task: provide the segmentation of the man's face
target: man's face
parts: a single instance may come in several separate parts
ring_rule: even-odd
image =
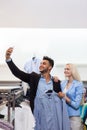
[[[46,73],[50,71],[52,67],[50,65],[48,60],[43,60],[40,64],[40,65],[39,69],[42,74]]]

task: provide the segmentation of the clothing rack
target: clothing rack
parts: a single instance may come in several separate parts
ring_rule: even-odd
[[[17,82],[17,85],[15,81],[15,83],[13,83],[13,86],[11,81],[9,84],[6,84],[6,82],[4,83],[5,82],[1,83],[0,84],[0,96],[1,100],[0,101],[1,101],[0,106],[4,104],[6,105],[7,103],[7,116],[8,114],[7,119],[8,117],[7,121],[10,125],[10,122],[13,126],[13,130],[15,130],[15,100],[18,99],[22,94],[23,96],[23,89],[20,83]],[[12,114],[11,111],[11,106],[12,108]]]

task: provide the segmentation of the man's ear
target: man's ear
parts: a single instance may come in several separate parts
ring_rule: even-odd
[[[50,66],[49,69],[50,70],[53,68]]]

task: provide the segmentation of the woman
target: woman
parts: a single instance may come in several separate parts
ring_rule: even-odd
[[[61,86],[62,90],[65,94],[64,98],[65,98],[67,106],[68,114],[69,114],[70,124],[71,130],[82,130],[82,127],[80,115],[80,104],[82,99],[83,87],[83,83],[82,83],[78,72],[75,65],[70,63],[68,64],[66,64],[64,71],[65,76],[66,78],[65,80],[61,82]]]

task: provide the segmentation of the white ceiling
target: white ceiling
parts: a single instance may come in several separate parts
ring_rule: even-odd
[[[36,28],[87,28],[87,0],[0,0],[0,27],[19,27]]]

